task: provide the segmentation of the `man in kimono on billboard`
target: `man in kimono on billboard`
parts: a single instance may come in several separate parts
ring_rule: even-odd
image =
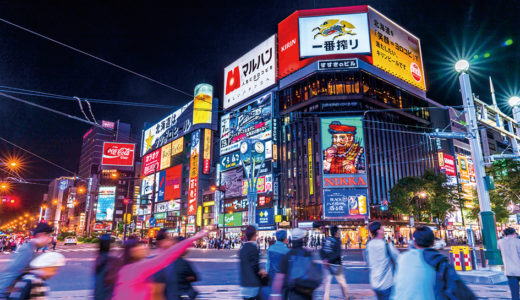
[[[356,131],[356,127],[353,126],[343,125],[338,121],[333,121],[329,126],[328,132],[332,135],[332,145],[324,151],[324,163],[323,161],[324,172],[328,174],[354,174],[365,170],[359,170],[361,165],[359,160],[362,160],[363,148],[355,138]]]

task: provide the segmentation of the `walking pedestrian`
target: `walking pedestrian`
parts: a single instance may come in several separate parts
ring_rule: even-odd
[[[33,232],[34,238],[27,243],[20,247],[20,249],[16,252],[7,266],[0,274],[0,299],[6,298],[8,290],[16,279],[17,279],[28,266],[35,255],[35,250],[46,245],[50,242],[51,238],[50,234],[53,232],[53,228],[45,223],[39,223]]]
[[[149,279],[151,276],[167,266],[181,256],[184,251],[192,245],[194,241],[207,235],[208,231],[202,231],[162,252],[153,258],[142,260],[148,255],[149,249],[146,245],[138,245],[136,238],[132,236],[127,239],[124,250],[122,263],[122,267],[118,272],[118,276],[113,298],[115,300],[147,300],[151,298],[151,289]]]
[[[113,269],[117,269],[119,262],[117,258],[110,256],[110,234],[104,234],[99,237],[99,252],[95,262],[94,283],[94,300],[107,300],[112,298],[113,289],[116,281],[116,276],[110,276],[109,270]]]
[[[282,257],[289,252],[289,248],[286,245],[288,241],[287,238],[287,230],[278,230],[276,233],[276,242],[268,249],[267,253],[267,257],[266,270],[270,280],[269,285],[270,286],[272,285],[272,281],[276,273],[280,273],[280,262]]]
[[[384,230],[380,222],[376,221],[369,224],[368,228],[372,238],[367,244],[366,249],[367,259],[370,275],[369,277],[371,286],[375,293],[378,300],[386,300],[390,299],[393,282],[393,277],[396,267],[396,262],[399,256],[399,251],[391,244],[387,243],[384,239]]]
[[[13,300],[44,299],[49,296],[49,288],[46,283],[46,281],[55,275],[60,267],[65,266],[65,258],[62,254],[53,252],[54,253],[45,253],[37,257],[30,262],[30,271],[17,280],[13,287],[8,299]]]
[[[57,238],[56,235],[53,235],[51,243],[52,243],[53,247],[53,251],[57,250],[56,249],[57,242]]]
[[[505,267],[505,275],[507,276],[510,289],[511,290],[512,300],[518,300],[519,298],[520,267],[520,241],[517,237],[515,229],[509,227],[504,230],[504,237],[498,241],[498,248],[501,252],[503,260]]]
[[[257,232],[255,226],[250,225],[245,228],[245,234],[247,241],[239,251],[240,267],[240,296],[244,299],[256,299],[260,300],[264,298],[260,290],[263,280],[267,279],[267,274],[265,270],[260,269],[260,259],[259,261],[260,252],[255,243],[255,241],[260,241],[257,237]]]
[[[156,282],[164,283],[164,299],[169,300],[180,300],[195,299],[198,293],[193,287],[191,283],[197,281],[198,277],[191,265],[185,258],[187,251],[186,251],[172,263],[158,272],[153,277]],[[162,241],[163,243],[162,247],[166,247],[164,243],[171,239],[162,237],[159,230],[157,238],[158,241]],[[171,241],[170,245],[179,243],[185,239],[182,237],[177,237],[172,240]],[[161,248],[161,242],[159,242],[160,246]]]
[[[348,288],[342,265],[341,250],[341,244],[339,228],[335,225],[330,228],[330,232],[331,236],[327,237],[323,246],[320,254],[323,261],[324,265],[328,272],[325,272],[324,295],[324,299],[328,300],[330,295],[330,288],[333,275],[334,276],[341,288],[344,299],[347,299],[348,295]]]
[[[296,228],[291,231],[292,241],[292,248],[281,258],[280,263],[279,271],[274,277],[272,285],[272,292],[270,296],[270,300],[312,300],[313,294],[316,288],[318,288],[322,281],[322,267],[318,264],[314,262],[312,253],[304,248],[304,238],[307,232],[299,228]]]

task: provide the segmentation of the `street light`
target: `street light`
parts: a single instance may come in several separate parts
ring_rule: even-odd
[[[421,192],[417,195],[421,198],[426,198],[427,196],[426,192],[423,191]]]
[[[480,211],[482,236],[485,250],[489,265],[502,265],[502,260],[500,254],[497,248],[497,235],[494,214],[491,209],[489,194],[486,188],[484,179],[485,175],[484,164],[479,131],[476,115],[476,113],[469,75],[466,73],[469,69],[469,63],[465,60],[459,60],[455,65],[455,69],[459,74],[459,81],[461,94],[463,102],[469,142],[474,167]]]
[[[455,65],[455,69],[457,73],[466,73],[469,69],[469,62],[466,60],[462,59],[462,60],[457,61]]]
[[[520,97],[518,96],[513,96],[509,98],[508,103],[511,107],[516,107],[520,105]]]

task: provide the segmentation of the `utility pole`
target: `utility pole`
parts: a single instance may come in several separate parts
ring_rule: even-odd
[[[460,73],[459,78],[460,88],[463,102],[467,127],[468,135],[475,172],[481,219],[483,240],[486,251],[486,257],[489,261],[489,265],[502,265],[502,260],[499,252],[497,248],[497,241],[496,228],[494,214],[491,209],[489,194],[486,187],[484,179],[485,174],[484,163],[480,140],[472,90],[468,73],[469,65],[468,61],[458,61],[454,68]]]

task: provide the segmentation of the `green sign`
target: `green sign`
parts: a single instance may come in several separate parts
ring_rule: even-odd
[[[234,212],[236,213],[226,214],[225,217],[225,226],[233,227],[236,226],[242,226],[242,212]],[[220,214],[219,217],[219,226],[223,226],[222,216],[224,215]]]
[[[155,213],[154,215],[155,219],[166,219],[166,213],[164,212],[160,213]]]

